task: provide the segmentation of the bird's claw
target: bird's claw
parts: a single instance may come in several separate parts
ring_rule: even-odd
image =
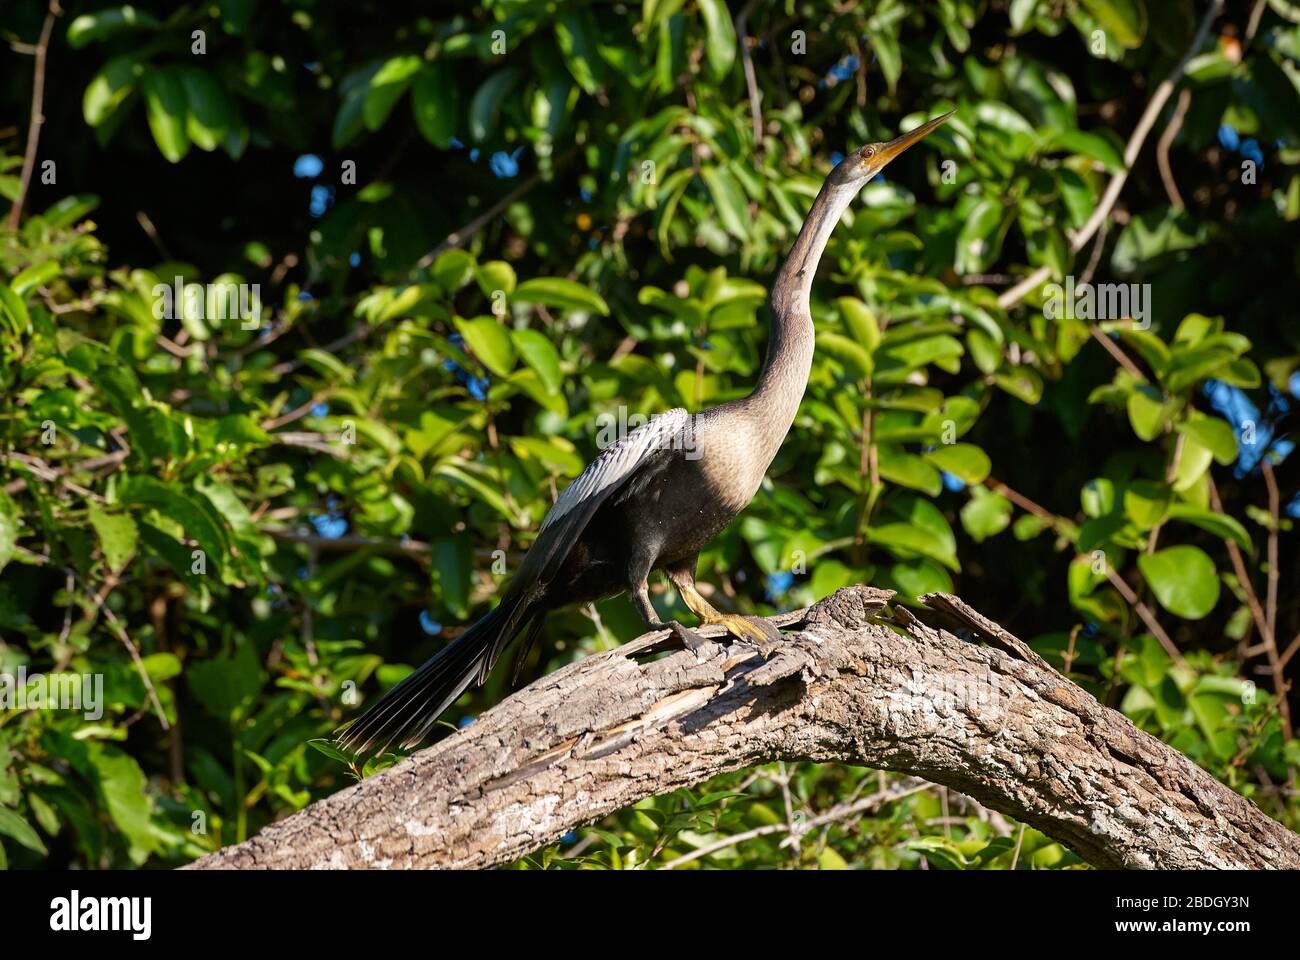
[[[777,628],[766,618],[733,614],[705,622],[724,626],[731,634],[739,640],[753,645],[764,658],[769,657],[779,646],[782,640],[782,636]]]

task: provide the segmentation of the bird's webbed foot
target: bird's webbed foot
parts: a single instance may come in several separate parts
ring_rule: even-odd
[[[711,617],[706,617],[701,621],[705,625],[720,625],[726,628],[728,632],[741,641],[753,645],[765,659],[776,651],[782,640],[782,636],[777,628],[769,621],[761,617],[747,616],[736,614],[721,614]]]

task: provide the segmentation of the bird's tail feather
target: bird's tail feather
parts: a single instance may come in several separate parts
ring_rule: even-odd
[[[413,747],[424,739],[439,717],[476,679],[481,683],[519,625],[519,611],[514,604],[503,603],[469,627],[466,632],[440,651],[387,692],[363,715],[343,730],[338,739],[339,746],[352,754],[383,753],[394,741],[406,748]]]

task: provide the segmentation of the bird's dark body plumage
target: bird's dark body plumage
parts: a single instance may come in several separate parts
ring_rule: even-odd
[[[752,499],[793,421],[809,376],[815,337],[807,298],[817,263],[834,226],[862,185],[891,159],[944,121],[946,115],[888,143],[867,145],[831,171],[774,285],[768,354],[756,389],[749,397],[694,414],[678,409],[659,415],[604,450],[563,493],[548,514],[531,548],[505,589],[500,604],[395,687],[339,737],[343,747],[360,753],[385,748],[394,741],[410,747],[424,738],[441,713],[476,679],[482,683],[512,639],[525,630],[532,634],[550,610],[627,591],[647,624],[660,625],[648,595],[647,578],[653,570],[664,570],[692,611],[706,622],[723,623],[740,637],[764,634],[742,618],[720,614],[695,590],[694,575],[698,554]]]

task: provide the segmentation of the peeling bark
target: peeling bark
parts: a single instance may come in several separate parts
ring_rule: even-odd
[[[484,867],[509,861],[636,801],[734,770],[776,760],[838,761],[908,773],[945,785],[1053,836],[1095,866],[1138,868],[1300,868],[1300,839],[1196,765],[1063,677],[1018,639],[953,596],[929,594],[927,620],[948,622],[954,633],[929,625],[900,605],[890,627],[872,619],[891,594],[860,585],[773,622],[796,629],[769,659],[746,645],[708,642],[694,652],[679,649],[665,629],[562,668],[520,691],[451,736],[394,766],[196,862],[192,868],[372,868]]]

